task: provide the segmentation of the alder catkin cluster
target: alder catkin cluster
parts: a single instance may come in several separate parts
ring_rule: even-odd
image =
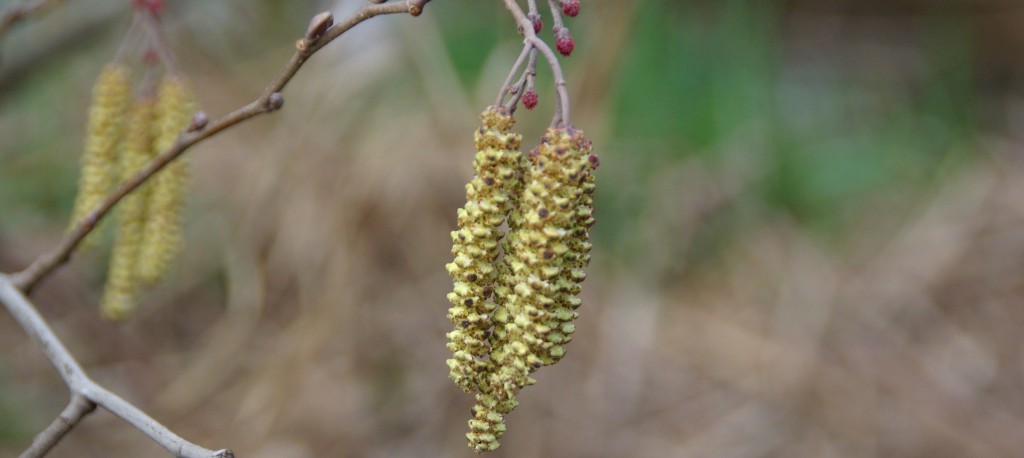
[[[80,186],[71,223],[73,227],[121,183],[134,175],[160,152],[170,147],[187,124],[193,109],[192,96],[181,78],[174,75],[164,75],[156,88],[143,88],[133,102],[130,72],[126,66],[111,64],[103,70],[95,86],[82,162]],[[128,317],[135,309],[141,287],[158,282],[165,274],[180,246],[181,232],[180,214],[187,189],[187,166],[180,158],[153,176],[151,181],[139,187],[123,198],[116,208],[118,227],[111,255],[107,280],[100,306],[100,315],[109,320],[120,320]]]
[[[573,321],[578,315],[580,286],[590,257],[589,227],[593,224],[592,198],[597,157],[591,154],[591,144],[574,128],[549,129],[538,147],[527,158],[517,151],[521,137],[509,132],[513,123],[512,117],[491,108],[483,114],[483,125],[476,135],[475,176],[467,187],[467,204],[458,213],[459,230],[452,233],[454,261],[446,266],[454,281],[449,318],[456,328],[447,335],[453,357],[447,361],[452,380],[464,390],[475,394],[476,401],[469,424],[468,443],[477,453],[496,450],[505,431],[504,416],[517,406],[516,395],[523,387],[536,383],[530,374],[540,368],[560,361],[575,329]]]

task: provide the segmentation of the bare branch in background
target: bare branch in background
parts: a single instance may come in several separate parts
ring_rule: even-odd
[[[72,393],[70,403],[47,428],[36,436],[28,449],[20,455],[20,458],[37,458],[45,455],[85,416],[95,410],[96,404],[80,394]]]
[[[11,4],[0,13],[0,40],[2,40],[6,34],[16,24],[32,16],[48,11],[50,7],[63,3],[66,0],[35,0]]]
[[[50,362],[58,371],[71,392],[72,401],[59,418],[38,436],[28,450],[23,453],[22,457],[37,457],[45,455],[68,431],[91,411],[90,404],[104,408],[144,433],[175,456],[187,458],[226,458],[235,456],[230,450],[213,451],[194,444],[178,436],[134,406],[91,380],[88,375],[55,334],[30,301],[17,289],[8,276],[0,274],[0,298],[11,315],[40,347]],[[79,397],[87,401],[83,404]]]

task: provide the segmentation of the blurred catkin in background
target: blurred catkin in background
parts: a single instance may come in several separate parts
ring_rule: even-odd
[[[593,141],[602,158],[593,258],[570,354],[522,394],[496,456],[931,457],[1006,457],[1024,449],[1022,325],[1024,321],[1024,175],[1021,164],[1023,12],[1015,4],[979,1],[588,1],[572,25],[576,48],[567,64],[576,123]],[[450,234],[470,176],[477,115],[492,99],[521,43],[505,10],[491,1],[435,0],[417,21],[383,18],[369,22],[314,58],[285,93],[286,108],[190,151],[195,184],[186,212],[186,249],[164,285],[144,296],[136,320],[112,328],[95,315],[107,263],[103,249],[79,256],[41,291],[37,301],[95,375],[183,434],[201,443],[227,443],[245,457],[392,456],[465,456],[465,416],[473,402],[447,379],[445,342]],[[128,18],[108,2],[81,0],[7,36],[0,76],[0,269],[16,270],[60,237],[72,205],[91,84],[116,46]],[[289,56],[311,13],[350,11],[356,2],[168,2],[168,34],[207,113],[221,114],[253,98]],[[0,456],[13,456],[63,407],[65,388],[9,317],[0,318]],[[111,417],[97,416],[82,424],[52,457],[155,456],[163,452]],[[536,110],[517,114],[517,128],[528,145],[540,140],[551,108],[544,93]],[[550,76],[540,71],[538,92],[552,91]]]

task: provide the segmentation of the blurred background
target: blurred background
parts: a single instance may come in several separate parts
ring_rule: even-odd
[[[497,457],[1003,457],[1024,455],[1024,63],[1024,4],[1011,0],[742,1],[738,0],[582,0],[582,15],[568,21],[578,47],[564,62],[574,102],[574,123],[588,134],[602,160],[596,202],[595,250],[574,340],[565,361],[537,372],[538,384],[523,391]],[[111,242],[77,256],[33,294],[38,306],[93,376],[189,439],[211,448],[231,447],[241,457],[470,457],[464,438],[471,400],[447,379],[445,340],[450,237],[471,171],[472,132],[521,48],[513,24],[498,1],[435,0],[421,17],[387,16],[364,23],[316,55],[286,89],[284,110],[246,123],[190,150],[194,180],[187,210],[187,249],[170,280],[144,296],[140,315],[122,326],[103,323],[96,312]],[[130,21],[128,1],[76,0],[10,32],[0,47],[0,271],[18,271],[61,238],[73,200],[90,87],[101,67],[113,57]],[[290,55],[310,16],[327,8],[342,17],[361,2],[258,0],[167,1],[166,35],[206,112],[217,117],[255,98]],[[0,312],[0,456],[16,456],[66,404],[66,389],[47,361],[10,317]],[[165,456],[165,452],[108,413],[98,410],[53,451],[53,457]],[[525,146],[537,142],[551,117],[551,78],[541,66],[539,109],[516,113]]]

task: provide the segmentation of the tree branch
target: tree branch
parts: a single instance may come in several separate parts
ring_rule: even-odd
[[[45,455],[85,416],[95,410],[97,405],[83,396],[76,394],[72,394],[69,404],[53,422],[43,431],[36,436],[29,448],[22,453],[18,458],[39,458]]]
[[[290,60],[256,100],[205,126],[194,131],[183,132],[172,146],[158,155],[154,159],[121,185],[80,221],[54,249],[43,254],[24,270],[12,276],[11,280],[17,288],[28,293],[43,279],[61,265],[68,261],[80,242],[95,228],[97,224],[120,200],[194,145],[246,120],[278,109],[283,101],[280,93],[309,57],[324,46],[363,21],[379,15],[405,13],[417,16],[430,0],[404,0],[391,3],[368,3],[343,21],[328,28],[321,36],[313,38],[305,37],[296,42],[296,51]]]
[[[0,13],[0,41],[15,24],[36,14],[44,11],[49,7],[65,1],[66,0],[35,0],[31,1],[11,4]]]
[[[131,404],[92,381],[38,312],[34,305],[18,290],[7,275],[0,274],[0,300],[19,324],[40,347],[50,362],[58,371],[72,394],[72,403],[60,416],[72,419],[67,426],[52,425],[39,435],[23,456],[43,456],[29,454],[37,445],[43,453],[50,448],[87,413],[75,398],[80,397],[109,411],[145,434],[177,457],[188,458],[223,458],[234,457],[230,450],[211,451],[183,439]],[[54,423],[62,421],[59,417]],[[54,441],[47,445],[47,440]]]

